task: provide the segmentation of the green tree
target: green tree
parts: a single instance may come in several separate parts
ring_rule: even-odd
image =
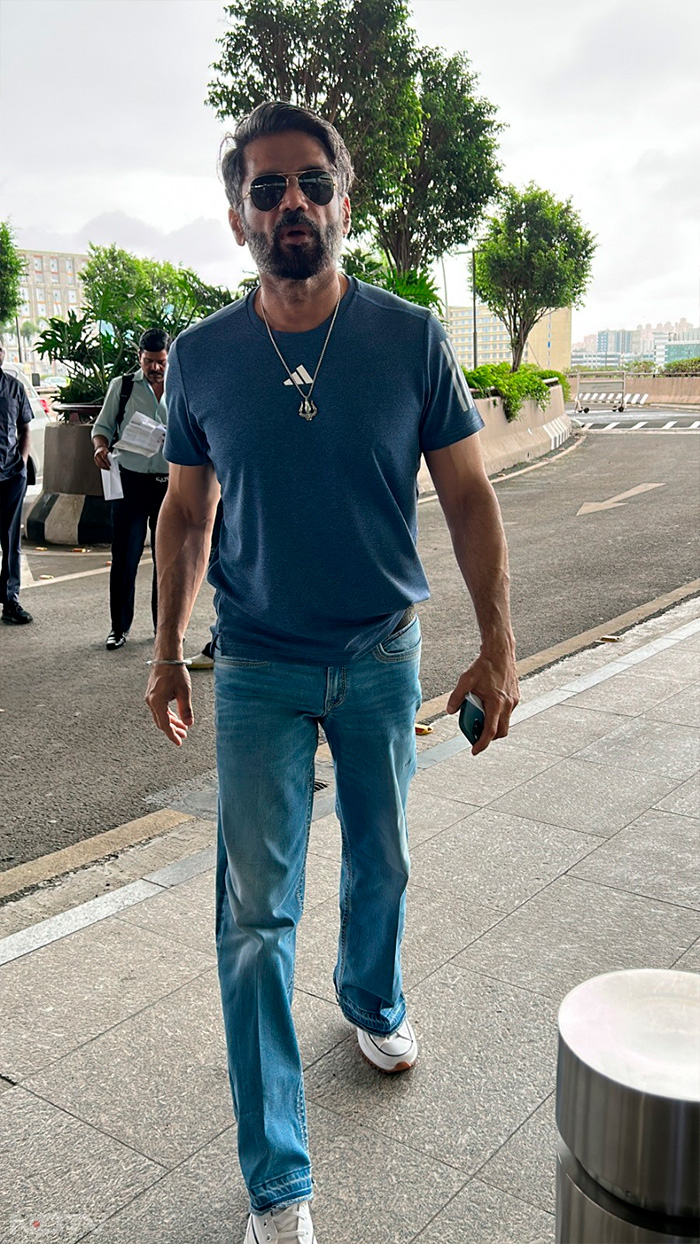
[[[8,221],[0,221],[0,323],[4,324],[12,321],[21,303],[19,288],[21,279],[25,272],[25,263],[15,245],[13,231]]]
[[[29,319],[22,321],[20,328],[20,333],[28,349],[29,349],[40,331],[38,325]]]
[[[343,268],[346,273],[385,289],[409,301],[429,309],[441,316],[443,308],[432,273],[425,269],[410,269],[401,273],[388,260],[385,255],[377,254],[361,247],[357,247],[352,250],[346,251],[343,258]]]
[[[505,188],[500,212],[489,219],[487,229],[476,256],[476,289],[480,298],[507,328],[513,354],[512,371],[518,371],[528,336],[535,324],[550,310],[580,305],[589,280],[596,244],[594,235],[585,228],[570,201],[559,202],[547,191],[531,184],[521,193],[513,185]]]
[[[220,119],[240,118],[269,98],[287,101],[315,110],[337,127],[348,147],[357,175],[353,196],[356,228],[366,226],[371,205],[390,193],[406,163],[408,151],[415,147],[419,130],[419,109],[414,88],[415,36],[408,24],[408,8],[404,0],[232,0],[224,9],[231,26],[218,41],[222,56],[212,67],[219,75],[209,84],[207,100]]]
[[[692,358],[682,359],[667,363],[664,367],[663,374],[667,376],[696,376],[700,375],[700,357],[694,357]]]
[[[61,395],[65,401],[90,403],[101,400],[112,378],[136,365],[138,338],[149,327],[161,327],[174,338],[189,325],[231,302],[235,297],[228,289],[206,285],[192,270],[149,259],[142,259],[113,245],[106,247],[90,245],[88,260],[80,274],[84,292],[84,315],[70,311],[67,319],[53,316],[35,344],[39,355],[64,363],[70,378]]]
[[[224,53],[213,67],[220,76],[210,83],[207,101],[221,119],[240,118],[264,100],[281,99],[316,110],[337,127],[348,147],[358,176],[352,192],[354,230],[369,231],[399,274],[417,273],[436,257],[467,240],[499,185],[495,153],[498,130],[493,106],[475,95],[476,80],[464,55],[448,56],[438,49],[419,49],[402,0],[236,0],[225,8],[232,25],[219,41]]]

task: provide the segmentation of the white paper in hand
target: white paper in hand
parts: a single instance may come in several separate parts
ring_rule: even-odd
[[[114,448],[123,450],[149,457],[157,453],[162,449],[165,439],[166,429],[164,425],[137,411],[133,415],[123,430],[119,440],[115,443]]]
[[[106,501],[123,499],[123,492],[118,462],[116,456],[110,452],[108,456],[110,460],[110,471],[100,470],[104,497]]]

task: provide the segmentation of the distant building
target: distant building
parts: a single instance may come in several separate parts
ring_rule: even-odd
[[[700,334],[696,340],[677,340],[674,334],[671,338],[660,338],[655,344],[655,362],[657,367],[662,367],[669,363],[685,359],[700,357]]]
[[[543,368],[568,371],[571,360],[571,308],[564,308],[546,314],[533,329],[526,344],[523,360]],[[477,364],[512,362],[512,351],[505,325],[485,306],[476,302]],[[473,369],[473,319],[471,306],[450,307],[447,316],[447,330],[460,364],[469,369]]]
[[[26,271],[20,285],[21,304],[18,312],[20,323],[30,320],[42,328],[47,326],[50,317],[55,316],[66,318],[70,310],[82,314],[83,306],[82,286],[78,278],[79,273],[89,257],[84,254],[22,250],[20,254],[26,265]]]
[[[635,330],[619,329],[615,330],[607,329],[584,336],[583,340],[572,346],[572,368],[581,367],[594,368],[619,367],[623,364],[639,361],[650,361],[659,369],[672,359],[666,352],[666,347],[682,343],[694,345],[691,354],[674,355],[674,357],[693,357],[700,337],[700,329],[693,326],[687,319],[683,318],[674,325],[670,322],[658,323],[655,328],[649,322],[645,325],[638,324]]]

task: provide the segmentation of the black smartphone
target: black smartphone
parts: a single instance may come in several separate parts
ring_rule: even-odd
[[[459,727],[470,743],[476,744],[482,733],[485,721],[485,715],[483,705],[479,697],[470,692],[464,701],[459,713]]]

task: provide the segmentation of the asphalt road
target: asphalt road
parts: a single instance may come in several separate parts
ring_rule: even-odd
[[[27,565],[36,582],[21,594],[36,620],[30,628],[0,627],[0,788],[3,792],[0,837],[0,871],[91,836],[152,810],[148,797],[209,772],[214,764],[211,673],[194,674],[196,725],[185,748],[176,751],[153,727],[142,699],[152,639],[148,614],[150,566],[140,568],[136,622],[127,646],[117,653],[106,653],[108,550],[35,552],[27,546]],[[536,653],[699,577],[700,439],[698,432],[591,432],[575,450],[525,474],[512,475],[496,484],[511,550],[513,612],[520,657]],[[439,505],[429,500],[420,506],[420,548],[434,596],[420,608],[424,634],[423,687],[425,700],[447,691],[477,650],[477,632],[467,594],[456,569]],[[190,629],[190,653],[202,647],[211,617],[211,592],[201,592]],[[583,503],[607,501],[642,484],[663,485],[633,495],[615,507],[577,515]]]

